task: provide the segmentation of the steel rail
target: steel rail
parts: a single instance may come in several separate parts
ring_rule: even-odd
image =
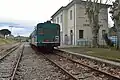
[[[120,59],[115,59],[107,58],[106,60],[117,62],[120,62]],[[61,51],[60,49],[54,49],[54,50],[59,52],[63,52],[65,51]],[[109,63],[104,62],[104,63],[109,64]],[[101,56],[98,58],[102,58]],[[90,58],[84,57],[88,59]],[[64,52],[66,53],[68,53],[68,52]],[[103,59],[104,59],[105,58],[103,58]],[[94,60],[94,59],[93,58],[93,60]],[[98,61],[99,61],[99,60],[98,59]],[[101,61],[100,60],[100,62],[101,62]]]
[[[73,62],[84,66],[89,68],[93,70],[101,73],[111,77],[117,80],[120,80],[120,77],[115,76],[107,72],[102,71],[89,66],[77,61],[67,57],[63,56],[59,54],[54,53],[57,55],[65,58]]]
[[[6,54],[1,57],[0,57],[0,60],[4,59],[6,57],[11,53],[16,50],[19,47],[19,45],[15,46],[6,50],[4,53],[7,52]],[[9,52],[7,52],[8,50]],[[10,51],[9,51],[10,50]]]
[[[18,67],[23,54],[24,49],[24,45],[23,44],[22,52],[21,52],[19,57],[18,58],[17,63],[16,61],[15,67],[13,71],[13,73],[10,79],[10,80],[14,80],[15,75]]]
[[[43,54],[41,53],[45,58],[54,64],[56,64],[54,65],[60,68],[60,69],[66,73],[72,78],[75,80],[79,80],[70,73],[59,65],[55,62]]]

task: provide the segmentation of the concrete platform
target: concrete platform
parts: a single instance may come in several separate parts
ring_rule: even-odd
[[[62,46],[62,48],[61,46],[59,50],[69,53],[75,55],[81,56],[86,58],[95,60],[109,64],[114,65],[120,67],[120,63],[118,62],[108,60],[95,57],[82,54],[81,55],[81,51],[80,53],[76,53],[68,50],[63,49],[65,48],[69,48],[66,46]]]
[[[81,46],[69,45],[62,45],[57,48],[66,48],[75,47],[79,47]]]

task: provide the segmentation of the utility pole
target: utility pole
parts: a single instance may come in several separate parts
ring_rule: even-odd
[[[13,26],[9,26],[11,29],[11,36],[12,34],[12,30]]]
[[[19,34],[20,33],[17,33],[18,37],[18,41],[20,41],[21,43],[21,38]]]

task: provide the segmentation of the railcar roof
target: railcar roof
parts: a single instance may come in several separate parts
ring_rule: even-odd
[[[60,25],[58,24],[53,23],[49,23],[45,22],[47,23],[39,23],[37,24],[37,28],[42,27],[49,27],[47,26],[54,27],[60,27]]]
[[[38,23],[36,27],[35,25],[36,30],[39,26],[39,29],[41,27],[45,27],[46,24],[47,28],[49,24],[51,28],[52,25],[52,29],[54,27],[58,27],[58,29],[60,29],[60,25],[55,23],[50,23],[52,22],[48,21],[43,23]],[[34,32],[34,31],[29,35],[31,36]],[[54,25],[54,26],[53,27],[53,25]]]

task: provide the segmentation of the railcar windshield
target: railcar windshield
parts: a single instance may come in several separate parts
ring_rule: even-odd
[[[46,34],[58,34],[59,32],[59,30],[51,29],[45,29],[42,31]]]
[[[37,34],[59,34],[59,32],[60,32],[58,28],[39,28],[37,32],[39,33]]]

